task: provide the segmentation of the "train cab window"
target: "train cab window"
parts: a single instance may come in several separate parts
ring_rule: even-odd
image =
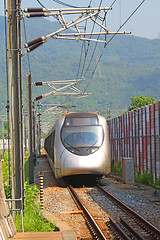
[[[79,126],[94,125],[98,125],[98,119],[96,118],[89,118],[85,117],[87,118],[66,118],[65,121],[64,125],[69,126]]]
[[[104,137],[103,129],[102,126],[63,126],[61,133],[61,137],[63,145],[70,151],[78,155],[88,155],[96,151],[102,145]]]

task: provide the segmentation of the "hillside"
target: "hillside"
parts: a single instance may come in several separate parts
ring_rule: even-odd
[[[103,54],[99,67],[100,71],[96,71],[94,78],[88,83],[97,59],[103,49],[103,45],[99,44],[89,71],[86,77],[86,82],[78,86],[79,89],[84,90],[88,84],[87,92],[91,92],[94,94],[89,97],[80,99],[75,102],[74,98],[72,102],[77,105],[79,109],[88,109],[100,111],[105,117],[106,115],[107,108],[111,108],[112,116],[120,114],[126,109],[129,104],[131,96],[145,95],[159,99],[160,93],[160,69],[159,65],[160,59],[160,39],[151,40],[130,36],[116,36],[106,48]],[[77,71],[80,57],[82,42],[78,42],[66,40],[51,40],[29,54],[33,82],[38,81],[48,81],[70,79],[75,79],[77,75]],[[28,42],[36,38],[55,31],[60,26],[54,22],[50,22],[44,19],[38,19],[30,20],[26,20],[26,29]],[[0,47],[0,78],[1,96],[2,102],[5,102],[6,95],[5,90],[6,86],[5,71],[5,57],[4,24],[4,18],[0,16]],[[24,98],[24,103],[26,98],[26,81],[25,76],[28,71],[27,57],[23,56],[23,76]],[[61,98],[51,96],[48,100],[47,97],[44,101],[55,103],[59,103],[61,101],[65,101],[65,97]],[[38,96],[44,93],[47,90],[40,87],[33,87],[33,95]],[[90,48],[93,50],[94,45]],[[89,54],[91,55],[92,50]]]

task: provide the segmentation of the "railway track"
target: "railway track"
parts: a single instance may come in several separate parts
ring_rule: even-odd
[[[72,186],[67,183],[67,187],[71,195],[79,209],[83,210],[83,216],[85,219],[87,225],[94,239],[115,239],[115,237],[119,239],[136,239],[140,240],[149,239],[155,239],[159,240],[160,238],[160,230],[155,227],[138,214],[121,202],[112,195],[102,188],[100,185],[96,184],[95,187],[103,194],[108,197],[110,201],[115,204],[121,209],[123,210],[123,213],[120,213],[121,217],[113,216],[115,217],[108,216],[108,220],[106,221],[105,219],[100,221],[95,217],[94,217],[88,209],[89,208],[88,204],[87,207],[82,201],[80,197],[77,193]],[[104,227],[104,223],[105,225],[107,227]],[[122,210],[118,210],[116,211],[120,211]],[[100,222],[100,224],[97,223]]]
[[[120,208],[127,213],[127,216],[123,217],[120,217],[120,220],[118,226],[123,226],[120,228],[124,229],[124,228],[131,233],[132,236],[136,238],[134,239],[155,239],[159,240],[160,238],[160,230],[154,226],[133,210],[126,205],[120,201],[107,191],[104,189],[98,184],[94,185],[113,202]],[[110,219],[110,223],[116,228],[116,226],[115,222]],[[140,232],[139,234],[137,233]]]

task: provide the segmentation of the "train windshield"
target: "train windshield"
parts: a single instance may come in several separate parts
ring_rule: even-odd
[[[85,149],[94,148],[99,148],[102,144],[104,136],[102,126],[74,126],[70,127],[66,126],[67,127],[63,127],[62,130],[61,135],[62,141],[64,145],[67,149],[72,148],[78,149],[79,148],[87,148]]]

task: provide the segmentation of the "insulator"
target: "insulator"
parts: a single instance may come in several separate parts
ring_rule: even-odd
[[[36,101],[42,99],[43,96],[41,95],[35,98]]]
[[[38,42],[40,43],[35,44],[28,48],[27,47],[27,52],[31,52],[32,51],[36,48],[43,44],[43,42]]]
[[[26,8],[25,7],[24,12],[44,12],[45,8]]]
[[[35,13],[33,14],[27,14],[26,16],[27,18],[38,17],[45,17],[49,15],[46,13]]]
[[[44,36],[41,37],[36,39],[29,42],[25,44],[26,49],[27,48],[38,43],[42,43],[40,42],[44,43],[42,42],[47,38]]]
[[[39,86],[43,85],[43,82],[35,82],[34,84],[35,86]]]

